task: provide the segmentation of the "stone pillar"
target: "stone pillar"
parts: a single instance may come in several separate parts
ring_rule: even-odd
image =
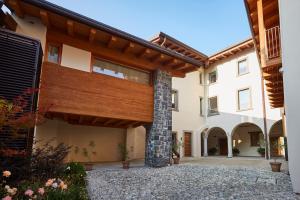
[[[171,95],[172,87],[172,77],[166,72],[160,70],[156,70],[154,74],[154,114],[153,123],[145,127],[146,129],[146,142],[145,165],[152,167],[162,167],[167,166],[170,162],[172,151],[171,144],[172,146],[172,93]]]
[[[228,158],[232,158],[233,157],[232,148],[232,137],[229,133],[227,136],[228,148]]]
[[[204,139],[204,156],[207,157],[208,155],[208,138],[205,134]]]

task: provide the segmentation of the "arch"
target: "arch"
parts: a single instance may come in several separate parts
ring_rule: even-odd
[[[213,127],[207,130],[207,143],[208,155],[211,156],[217,155],[220,156],[227,156],[228,154],[228,148],[227,135],[224,129],[223,129],[219,127]]]
[[[257,156],[264,156],[264,154],[259,154],[257,150],[261,147],[264,148],[264,135],[262,129],[257,125],[253,123],[248,122],[244,122],[239,124],[234,127],[231,134],[232,138],[232,143],[233,155],[236,156],[252,156],[250,157]]]
[[[271,127],[268,136],[269,134],[270,148],[270,156],[273,157],[281,157],[285,156],[285,150],[283,147],[283,146],[286,142],[286,140],[284,136],[282,120],[279,120],[275,122]]]

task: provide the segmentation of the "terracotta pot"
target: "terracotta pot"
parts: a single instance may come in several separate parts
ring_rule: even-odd
[[[180,160],[180,158],[176,157],[177,158],[173,158],[174,164],[179,164]]]
[[[270,162],[271,167],[273,172],[280,172],[281,170],[281,164],[283,163],[277,162]]]
[[[122,161],[123,167],[123,169],[129,169],[130,163],[129,161]]]
[[[91,171],[93,168],[93,164],[91,163],[85,163],[84,166],[86,171]]]

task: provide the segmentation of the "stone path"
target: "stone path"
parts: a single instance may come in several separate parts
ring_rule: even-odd
[[[298,199],[292,191],[290,179],[288,175],[284,173],[274,173],[269,170],[257,169],[244,167],[226,166],[225,165],[213,166],[189,163],[160,168],[134,167],[128,170],[124,170],[119,168],[98,168],[92,171],[88,172],[88,190],[92,200],[105,199],[210,199],[240,199],[244,200],[257,199]]]

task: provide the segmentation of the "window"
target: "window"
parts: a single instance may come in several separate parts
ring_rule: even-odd
[[[172,90],[172,110],[177,111],[178,111],[178,91],[176,90]]]
[[[239,77],[241,75],[247,74],[249,72],[247,59],[242,60],[238,61],[238,73]]]
[[[49,43],[47,45],[47,61],[50,62],[58,64],[60,64],[61,56],[61,46],[57,44]]]
[[[260,146],[260,143],[259,138],[260,140],[259,136],[260,132],[249,132],[250,136],[250,145],[253,146]]]
[[[238,92],[238,110],[246,110],[251,108],[251,100],[250,89],[248,88],[240,90]]]
[[[203,75],[200,71],[199,76],[199,83],[202,84],[203,84]]]
[[[94,59],[93,64],[92,72],[93,70],[93,72],[107,75],[122,79],[124,79],[140,83],[146,84],[150,84],[150,73],[130,68],[116,64],[98,59]]]
[[[214,71],[210,73],[209,74],[209,84],[215,83],[217,80],[217,73],[218,72]]]
[[[209,115],[213,115],[218,114],[218,100],[216,96],[215,97],[211,97],[207,100],[209,100],[208,105],[209,109],[208,111]]]
[[[203,116],[203,99],[204,98],[200,97],[200,115]]]

